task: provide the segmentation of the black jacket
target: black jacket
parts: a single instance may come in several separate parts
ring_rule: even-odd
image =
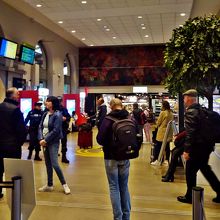
[[[30,120],[30,128],[31,130],[35,130],[38,131],[38,128],[41,121],[41,119],[43,115],[43,111],[36,109],[34,109],[30,111],[27,116],[25,120],[25,121],[26,126],[27,124]]]
[[[145,123],[142,123],[141,115],[143,111],[141,109],[137,108],[138,109],[134,109],[132,113],[134,118],[136,121],[138,125],[142,125]]]
[[[63,132],[66,132],[67,131],[69,127],[69,123],[71,118],[70,114],[68,112],[67,108],[63,107],[65,106],[60,106],[60,111],[63,117],[66,117],[66,120],[64,121],[62,121],[62,126]]]
[[[112,153],[112,137],[113,135],[112,126],[114,122],[113,121],[106,118],[104,118],[104,119],[99,130],[97,137],[97,142],[101,145],[103,146],[104,156],[105,159],[115,159]],[[108,116],[111,116],[117,119],[124,119],[128,118],[129,113],[125,110],[115,110],[108,114]]]
[[[98,111],[96,120],[96,124],[99,129],[107,113],[107,107],[104,103],[103,105],[101,105],[98,107]]]
[[[20,150],[26,138],[26,129],[22,112],[20,110],[17,106],[18,104],[16,101],[9,99],[6,98],[3,103],[0,104],[0,152],[3,152],[8,151],[13,153],[13,151]]]
[[[193,157],[197,158],[205,156],[213,151],[214,143],[208,143],[204,138],[201,132],[203,128],[202,129],[201,123],[202,117],[200,113],[200,108],[202,107],[198,104],[193,104],[187,108],[185,115],[185,124],[186,134],[184,151],[190,154],[191,157]]]

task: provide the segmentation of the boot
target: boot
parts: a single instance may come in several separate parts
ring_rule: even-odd
[[[35,154],[35,156],[34,160],[38,161],[42,161],[43,160],[39,157],[39,153],[38,150]]]
[[[162,182],[173,182],[174,180],[174,176],[170,175],[166,175],[163,179],[162,177]]]
[[[62,157],[62,162],[65,163],[69,163],[69,161],[66,157],[66,154],[63,154]]]
[[[32,152],[34,151],[30,150],[29,149],[29,153],[27,159],[30,160],[32,156]]]
[[[169,168],[164,176],[162,176],[162,180],[160,181],[165,182],[173,182],[174,180],[174,174],[171,170],[170,167]]]

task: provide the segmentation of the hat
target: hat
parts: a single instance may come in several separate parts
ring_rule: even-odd
[[[43,104],[40,102],[36,102],[35,101],[34,106],[41,106]]]
[[[197,97],[198,95],[198,94],[197,90],[193,89],[191,89],[187,90],[187,91],[183,93],[183,96],[188,95],[186,96]]]

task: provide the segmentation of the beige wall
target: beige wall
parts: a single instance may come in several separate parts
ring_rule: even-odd
[[[72,83],[73,87],[70,89],[73,91],[77,91],[78,73],[78,67],[76,66],[78,63],[78,49],[73,45],[67,41],[63,39],[51,31],[47,29],[32,19],[22,14],[1,1],[0,2],[0,6],[1,10],[0,17],[0,24],[3,32],[6,38],[16,41],[20,44],[25,42],[30,44],[34,46],[41,40],[46,50],[48,61],[47,66],[48,82],[48,86],[51,95],[63,95],[63,86],[64,82],[63,71],[63,64],[66,54],[70,54],[71,60],[70,58],[73,73],[72,80],[75,80]],[[25,75],[21,77],[26,79],[28,82],[31,78],[31,68],[29,64],[25,64],[24,70],[27,71]],[[17,77],[17,74],[9,72],[9,78]],[[0,87],[0,91],[3,89]]]

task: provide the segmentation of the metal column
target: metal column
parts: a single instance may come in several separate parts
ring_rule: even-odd
[[[204,220],[206,219],[205,216],[203,204],[204,198],[204,188],[198,187],[193,187],[192,197],[193,201],[192,199],[193,204],[192,202],[193,208],[192,206],[193,216],[193,220]]]
[[[12,178],[13,183],[12,196],[12,205],[11,216],[12,214],[11,219],[14,220],[21,220],[21,178],[20,176],[16,176]]]

